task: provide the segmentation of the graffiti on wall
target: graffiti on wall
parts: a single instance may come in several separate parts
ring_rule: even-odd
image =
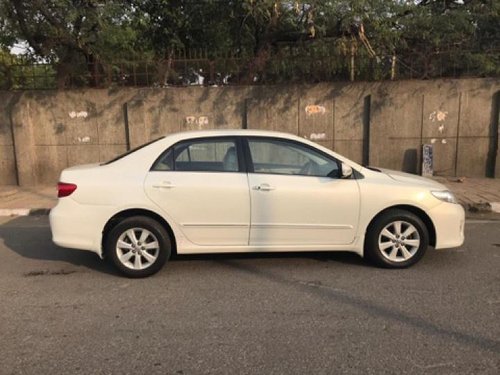
[[[438,110],[430,113],[429,118],[432,122],[441,122],[445,121],[448,114],[448,111],[444,111]]]
[[[309,139],[312,140],[322,140],[326,139],[326,133],[311,133]]]
[[[422,176],[432,176],[433,174],[433,148],[432,144],[424,144],[422,147]]]
[[[448,111],[436,110],[429,114],[429,120],[434,123],[438,123],[438,132],[442,135],[445,129],[445,122],[448,115]],[[431,144],[435,144],[439,140],[435,138],[431,138]],[[441,144],[446,144],[447,140],[443,137],[440,141]]]
[[[80,143],[90,143],[91,139],[89,136],[85,136],[83,137],[77,137],[77,141]]]
[[[326,113],[326,109],[324,106],[318,105],[308,105],[305,107],[305,111],[308,116],[313,115],[321,114],[325,114]]]
[[[190,126],[197,126],[199,130],[203,128],[209,124],[209,120],[207,116],[194,116],[190,115],[192,116],[186,116],[185,119],[185,125]]]
[[[68,113],[69,117],[73,119],[76,118],[84,118],[88,117],[88,113],[87,111],[83,111],[75,112],[77,111],[72,111]]]

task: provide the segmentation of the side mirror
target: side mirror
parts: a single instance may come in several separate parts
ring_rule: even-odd
[[[353,172],[353,169],[348,165],[344,163],[342,163],[341,166],[341,178],[344,179],[348,179],[352,176]]]

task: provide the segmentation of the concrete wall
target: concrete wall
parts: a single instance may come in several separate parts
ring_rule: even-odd
[[[467,79],[462,80],[414,81],[368,83],[337,83],[299,86],[233,87],[206,88],[196,87],[157,89],[126,89],[61,91],[0,92],[0,185],[55,184],[62,169],[76,164],[105,161],[130,148],[162,135],[185,130],[223,128],[271,129],[293,133],[316,141],[358,162],[417,173],[420,169],[422,143],[434,143],[435,174],[467,176],[500,176],[498,149],[498,106],[500,79]]]
[[[15,155],[11,122],[11,109],[16,99],[16,95],[9,93],[0,92],[0,184],[5,185],[13,185],[17,184],[17,179]]]
[[[419,170],[415,160],[421,161],[421,143],[432,143],[434,147],[434,173],[440,175],[482,177],[486,176],[493,177],[498,144],[498,92],[500,88],[500,80],[486,79],[447,80],[416,82],[387,83],[377,87],[373,94],[370,129],[370,163],[374,165],[382,165],[395,169],[400,169],[415,172]]]

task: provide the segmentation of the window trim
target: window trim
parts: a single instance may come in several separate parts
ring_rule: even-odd
[[[246,161],[244,157],[242,142],[241,137],[233,136],[222,136],[219,135],[215,136],[209,136],[185,139],[179,141],[171,145],[158,156],[152,164],[149,170],[151,172],[165,172],[188,173],[247,173]],[[238,171],[208,171],[210,170],[202,171],[184,171],[175,169],[175,160],[173,160],[173,170],[160,170],[153,167],[167,154],[172,150],[173,158],[175,155],[175,148],[185,143],[197,143],[220,142],[226,142],[228,141],[233,141],[235,145],[238,159]]]
[[[251,154],[250,146],[249,145],[250,141],[265,141],[287,143],[299,146],[312,151],[330,160],[336,164],[340,174],[341,172],[341,162],[334,157],[310,145],[303,143],[299,141],[285,138],[274,137],[264,136],[245,136],[244,139],[244,147],[245,159],[247,166],[248,173],[267,175],[302,177],[322,178],[335,179],[341,179],[341,176],[336,177],[322,176],[316,176],[300,174],[289,174],[266,172],[255,172],[253,161]]]

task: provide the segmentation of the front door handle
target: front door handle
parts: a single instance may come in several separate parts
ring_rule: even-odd
[[[264,183],[253,187],[253,190],[264,191],[270,191],[275,190],[275,187],[272,186],[266,183]]]
[[[170,189],[176,187],[169,181],[164,181],[160,184],[151,186],[154,188],[161,189]]]

